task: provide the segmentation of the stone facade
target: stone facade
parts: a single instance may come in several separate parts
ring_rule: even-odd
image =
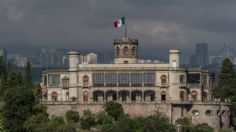
[[[216,101],[212,93],[214,86],[214,78],[213,74],[206,70],[180,67],[180,59],[179,57],[180,51],[175,49],[169,50],[169,63],[138,63],[138,40],[126,38],[114,40],[114,47],[115,53],[114,64],[79,64],[79,55],[77,51],[71,51],[68,53],[69,57],[69,68],[62,70],[47,70],[43,72],[42,86],[43,88],[43,95],[42,102],[48,105],[48,111],[50,115],[65,115],[66,111],[71,109],[83,113],[84,110],[89,109],[93,112],[98,112],[102,110],[105,102],[110,101],[117,101],[123,104],[124,111],[132,116],[146,116],[158,111],[166,115],[172,123],[175,123],[177,119],[187,116],[191,118],[193,122],[197,124],[206,122],[211,126],[217,129],[221,127],[230,128],[230,121],[229,116],[230,114],[229,103]]]

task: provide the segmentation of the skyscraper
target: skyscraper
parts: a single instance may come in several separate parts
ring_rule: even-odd
[[[41,63],[43,67],[63,67],[63,54],[64,56],[63,52],[59,51],[61,50],[51,49],[42,49],[42,51],[40,55],[40,57]]]
[[[196,46],[195,50],[196,64],[199,66],[203,67],[208,65],[208,44],[204,43],[197,43]]]

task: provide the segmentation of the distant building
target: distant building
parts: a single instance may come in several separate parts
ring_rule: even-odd
[[[61,51],[54,49],[44,49],[46,48],[42,49],[40,56],[40,59],[42,67],[63,67],[63,59],[64,53]]]
[[[87,56],[88,65],[89,64],[97,64],[97,55],[93,53],[89,53]]]
[[[32,67],[41,67],[40,56],[35,55],[33,56],[29,56],[28,58],[30,62]]]
[[[189,58],[189,65],[192,66],[196,66],[197,65],[196,62],[196,55],[194,54],[195,55],[191,55]]]
[[[230,44],[224,44],[222,48],[222,54],[223,60],[225,58],[229,58],[232,63],[234,62],[234,56],[232,52],[230,50]]]
[[[214,65],[221,65],[222,63],[223,57],[221,56],[210,56],[209,59],[209,64]]]
[[[196,50],[195,48],[196,52],[195,53],[196,57],[196,61],[199,66],[203,66],[203,67],[208,65],[208,56],[209,58],[208,53],[208,44],[204,43],[197,43],[196,46]]]
[[[79,63],[82,64],[97,64],[97,54],[91,53],[90,53],[86,55],[79,55]]]
[[[191,55],[189,59],[189,62],[190,66],[204,67],[208,65],[209,60],[208,51],[208,44],[204,43],[197,43],[195,47],[195,54]]]
[[[10,54],[6,57],[8,57],[7,60],[12,64],[18,67],[25,67],[27,63],[27,57],[22,56],[24,55],[18,54]]]
[[[4,61],[7,61],[7,50],[2,48],[0,48],[0,57],[3,57]]]

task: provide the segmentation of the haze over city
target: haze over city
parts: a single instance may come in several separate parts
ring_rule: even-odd
[[[121,0],[0,0],[0,131],[17,132],[130,132],[160,132],[231,132],[236,130],[236,21],[236,0]]]
[[[227,1],[193,0],[180,0],[176,1],[156,0],[145,1],[139,0],[133,2],[125,0],[107,0],[103,1],[87,0],[72,0],[68,1],[60,0],[39,0],[0,0],[0,46],[8,49],[10,51],[27,53],[31,54],[41,48],[45,47],[54,48],[73,48],[82,51],[111,51],[113,46],[113,39],[119,37],[124,37],[124,29],[114,29],[113,22],[122,16],[126,17],[127,28],[128,36],[134,38],[138,38],[140,42],[140,50],[141,54],[149,54],[153,56],[166,56],[167,49],[172,48],[177,48],[181,49],[182,53],[189,55],[194,49],[194,44],[201,42],[208,43],[209,47],[210,53],[218,52],[222,48],[223,44],[231,44],[231,49],[236,49],[235,27],[236,19],[235,8],[236,1],[231,0]]]

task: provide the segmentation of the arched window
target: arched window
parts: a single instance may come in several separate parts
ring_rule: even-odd
[[[197,92],[196,91],[192,91],[191,93],[192,101],[196,101],[197,99]]]
[[[183,84],[184,82],[184,75],[180,75],[180,83]]]
[[[56,94],[58,93],[54,91],[53,93],[52,91],[51,98],[52,101],[57,101],[58,94]]]
[[[128,56],[129,52],[129,49],[126,45],[123,49],[123,54],[126,56]]]
[[[66,101],[69,101],[69,92],[67,92],[66,95]]]
[[[161,93],[161,101],[165,101],[166,99],[166,93],[167,92],[163,91]]]
[[[161,78],[161,84],[166,84],[167,83],[167,79],[166,75],[162,75]]]
[[[136,54],[136,47],[132,47],[132,56],[135,56]]]
[[[118,46],[116,49],[116,56],[118,57],[120,54],[120,48]]]
[[[86,75],[84,75],[83,78],[83,83],[88,83],[89,81],[89,77]]]
[[[83,98],[84,102],[87,102],[89,98],[89,94],[86,90],[84,93],[83,91]]]

